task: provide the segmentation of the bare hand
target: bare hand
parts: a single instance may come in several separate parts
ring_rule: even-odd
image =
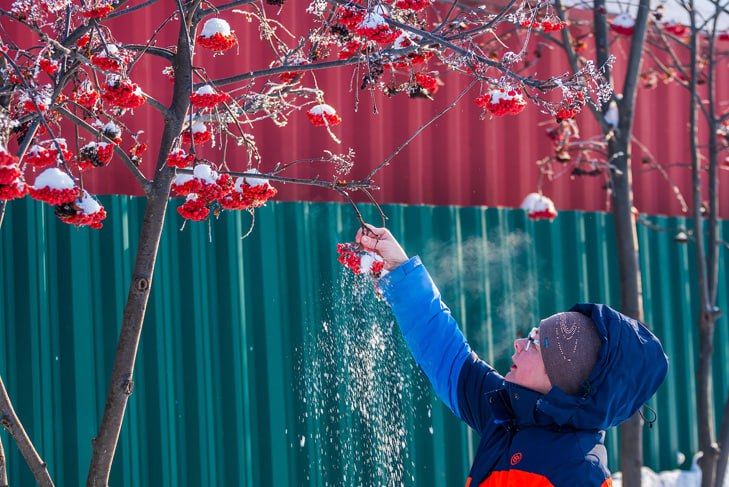
[[[390,271],[398,266],[408,260],[408,256],[397,241],[386,228],[378,228],[368,225],[364,233],[362,227],[357,231],[356,242],[361,244],[365,250],[377,253],[385,260],[385,269]]]

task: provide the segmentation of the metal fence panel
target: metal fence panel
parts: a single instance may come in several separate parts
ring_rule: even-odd
[[[188,223],[183,229],[173,201],[163,236],[135,374],[135,387],[122,431],[111,484],[128,486],[187,485],[390,485],[400,478],[405,485],[444,486],[464,483],[477,438],[437,401],[409,357],[384,304],[375,300],[369,285],[361,286],[336,262],[335,243],[352,239],[357,225],[349,206],[331,203],[273,203],[257,211],[253,234],[242,240],[252,221],[248,213],[227,213],[211,224]],[[104,197],[110,216],[101,231],[78,229],[57,222],[50,208],[28,199],[10,203],[0,234],[0,372],[20,417],[58,485],[83,485],[94,435],[100,421],[145,200],[131,197]],[[543,317],[580,301],[600,301],[619,307],[618,273],[610,214],[563,211],[553,223],[529,221],[521,210],[474,207],[442,207],[386,205],[392,229],[410,253],[421,255],[476,351],[504,371],[514,339]],[[689,459],[697,449],[694,365],[695,361],[697,303],[692,244],[675,244],[672,233],[639,228],[647,321],[662,339],[671,361],[668,379],[650,405],[658,411],[658,422],[645,432],[646,464],[655,469],[677,468],[679,452]],[[724,403],[729,382],[729,333],[724,316],[718,323],[714,376],[717,405]],[[6,432],[2,433],[12,485],[32,485],[32,477]],[[682,218],[650,217],[656,225],[671,228],[687,225]],[[720,306],[726,310],[728,274],[721,264]],[[607,436],[612,468],[617,468],[617,434]]]

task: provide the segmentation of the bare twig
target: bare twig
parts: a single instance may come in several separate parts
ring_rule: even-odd
[[[371,171],[365,179],[370,179],[383,167],[389,164],[390,161],[405,147],[426,128],[454,107],[473,87],[478,82],[474,79],[458,96],[453,102],[427,122],[416,130],[414,134],[412,135],[389,156]]]

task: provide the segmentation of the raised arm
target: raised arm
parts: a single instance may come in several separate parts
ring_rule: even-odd
[[[407,255],[389,231],[383,228],[371,228],[368,236],[358,232],[357,239],[367,250],[379,253],[385,261],[385,269],[391,271],[379,280],[378,284],[386,300],[392,309],[407,344],[416,361],[422,368],[440,398],[457,416],[479,430],[481,421],[474,421],[474,416],[482,416],[484,412],[477,404],[483,392],[497,388],[503,379],[489,366],[475,357],[447,306],[442,302],[440,293],[418,257],[408,259]],[[469,369],[461,376],[465,364]],[[459,393],[459,387],[470,389]],[[482,410],[475,415],[473,409]],[[472,387],[478,383],[477,391]]]

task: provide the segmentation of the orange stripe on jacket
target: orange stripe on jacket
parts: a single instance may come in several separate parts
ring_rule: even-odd
[[[511,470],[507,471],[500,471],[494,472],[483,482],[478,487],[554,487],[552,483],[545,477],[541,475],[533,473],[517,470]],[[470,487],[472,480],[470,476],[466,483],[466,487]],[[611,487],[604,485],[602,487]]]
[[[532,473],[515,470],[509,471],[493,472],[479,487],[510,487],[514,486],[535,487],[553,487],[551,483],[544,477],[540,475]],[[601,485],[601,487],[613,487],[612,478],[607,478]],[[465,487],[470,487],[472,480],[470,476],[467,480]]]

